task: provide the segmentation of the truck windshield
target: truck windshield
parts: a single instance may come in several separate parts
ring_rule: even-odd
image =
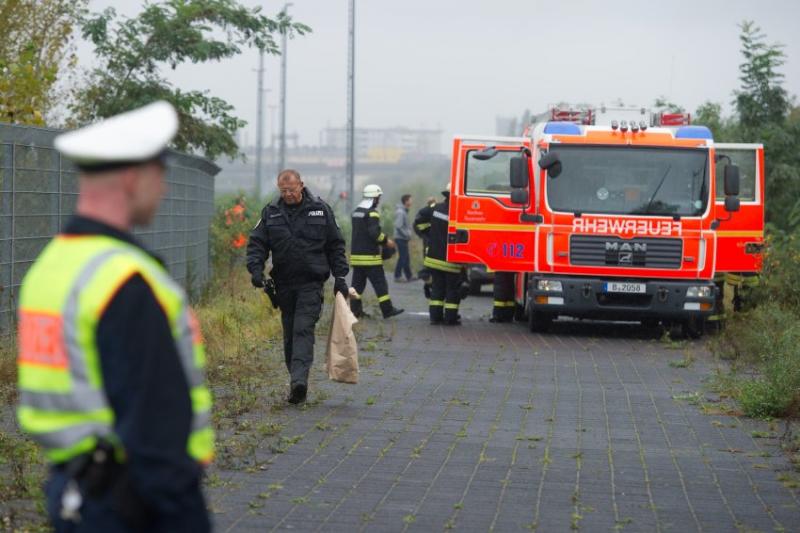
[[[708,152],[701,149],[676,149],[604,146],[578,146],[561,145],[550,148],[560,156],[563,171],[556,179],[547,179],[547,197],[550,208],[556,211],[585,213],[690,216],[700,216],[706,209],[708,198]]]

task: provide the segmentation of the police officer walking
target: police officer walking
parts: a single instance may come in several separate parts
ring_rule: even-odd
[[[388,285],[383,266],[383,256],[381,252],[381,246],[391,249],[396,245],[381,229],[380,214],[377,210],[382,193],[381,187],[371,184],[364,187],[362,200],[352,214],[351,264],[353,268],[352,285],[357,294],[350,301],[351,309],[356,317],[363,316],[363,303],[361,298],[366,287],[367,279],[371,283],[378,299],[383,318],[388,318],[398,315],[404,311],[393,306],[388,290]]]
[[[462,270],[461,266],[446,261],[447,241],[449,218],[449,200],[450,196],[448,183],[446,190],[442,192],[445,201],[436,204],[432,207],[428,206],[419,211],[415,221],[415,226],[423,233],[427,233],[429,244],[423,265],[430,270],[432,280],[429,303],[429,313],[431,324],[460,325],[460,319],[458,311],[461,297],[460,292],[462,277]]]
[[[275,284],[276,302],[280,309],[283,329],[285,363],[290,375],[289,403],[296,404],[304,402],[307,395],[309,373],[313,362],[314,330],[320,316],[323,300],[323,285],[332,272],[334,277],[334,294],[341,293],[347,298],[348,288],[345,278],[348,272],[344,241],[330,206],[321,199],[315,196],[305,187],[300,175],[295,169],[285,169],[278,174],[277,182],[280,198],[265,206],[258,223],[251,233],[247,247],[247,266],[254,287],[264,287],[268,282],[264,275],[265,261],[272,256],[271,282]]]
[[[493,310],[490,322],[499,323],[512,322],[514,318],[515,306],[515,286],[514,288],[515,274],[512,272],[496,272],[494,277],[493,288]]]
[[[25,276],[19,298],[18,417],[21,428],[40,444],[52,465],[46,488],[47,510],[56,531],[124,531],[203,532],[211,529],[200,484],[204,465],[213,458],[214,435],[210,423],[211,395],[204,382],[204,350],[200,331],[182,288],[172,280],[159,259],[143,248],[130,233],[133,226],[150,224],[164,193],[165,149],[178,129],[178,116],[170,104],[159,102],[56,137],[54,146],[80,169],[76,214],[45,248]]]

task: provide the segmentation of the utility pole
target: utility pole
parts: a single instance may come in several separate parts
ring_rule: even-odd
[[[288,31],[284,30],[282,36],[281,61],[281,81],[280,94],[281,116],[280,128],[279,153],[278,172],[284,169],[286,164],[286,109],[287,57]],[[286,3],[283,8],[283,12],[287,13],[288,9],[293,3]]]
[[[354,82],[355,54],[355,0],[349,0],[348,13],[348,69],[347,134],[346,174],[348,182],[348,202],[349,210],[352,211],[355,205],[354,198],[354,175],[355,153],[354,141],[355,139],[354,109],[355,105]]]
[[[278,105],[268,105],[270,112],[270,166],[274,171],[274,177],[277,177],[277,175],[281,170],[277,168],[276,161],[275,147],[276,135],[275,126],[277,122],[275,117]]]
[[[261,201],[262,192],[261,188],[262,184],[262,178],[263,130],[263,103],[264,91],[263,87],[264,67],[264,53],[263,49],[259,49],[259,61],[257,91],[256,143],[255,166],[255,186],[254,195],[257,203]]]

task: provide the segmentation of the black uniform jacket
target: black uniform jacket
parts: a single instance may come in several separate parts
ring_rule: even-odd
[[[418,233],[428,238],[428,247],[425,256],[442,261],[447,261],[447,240],[449,221],[449,196],[446,196],[444,201],[436,204],[432,207],[427,206],[421,209],[416,215],[414,225]]]
[[[135,275],[123,285],[109,303],[98,324],[97,338],[104,389],[114,413],[114,430],[124,446],[133,487],[154,517],[181,516],[189,510],[204,509],[199,486],[203,468],[187,454],[187,444],[193,417],[189,387],[167,318],[149,286],[140,275]],[[100,235],[112,237],[144,249],[130,234],[89,218],[74,216],[62,232],[67,235]]]
[[[382,254],[380,246],[386,243],[387,237],[381,228],[380,215],[378,211],[373,207],[369,208],[357,207],[352,214],[352,225],[351,254],[354,256],[374,256]]]
[[[322,200],[312,195],[306,189],[303,193],[303,200],[299,206],[287,206],[282,199],[272,202],[263,208],[259,222],[251,232],[247,248],[247,268],[250,273],[262,272],[267,259],[272,255],[272,266],[271,275],[277,284],[288,286],[317,281],[324,282],[332,272],[335,277],[345,277],[349,270],[345,250],[345,243],[331,208]]]

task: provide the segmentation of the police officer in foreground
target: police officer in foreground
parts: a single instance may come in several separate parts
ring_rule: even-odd
[[[247,266],[253,286],[260,287],[274,283],[277,304],[280,309],[283,329],[285,363],[290,375],[289,403],[296,404],[304,402],[307,395],[309,373],[313,362],[314,334],[315,326],[320,317],[323,300],[323,285],[332,272],[334,277],[334,292],[348,296],[348,286],[345,280],[348,270],[344,241],[330,206],[307,190],[297,170],[285,169],[278,174],[277,183],[280,197],[263,208],[259,222],[251,232],[247,248]],[[271,254],[272,258],[271,281],[264,278],[264,265]]]
[[[356,292],[351,301],[351,309],[356,317],[363,316],[363,304],[361,298],[366,287],[367,279],[371,283],[377,297],[382,314],[384,319],[401,314],[404,310],[393,306],[388,290],[388,285],[383,265],[384,256],[380,248],[395,249],[395,243],[381,230],[380,215],[377,209],[382,195],[382,190],[378,185],[370,184],[364,187],[362,200],[352,214],[352,230],[350,263],[353,268],[352,285]]]
[[[45,248],[24,278],[19,298],[18,417],[21,428],[42,446],[52,466],[46,488],[47,510],[56,531],[117,532],[126,531],[199,532],[211,530],[200,484],[204,466],[213,458],[214,435],[210,423],[211,395],[204,382],[204,350],[200,331],[182,288],[172,280],[159,259],[143,248],[130,233],[133,226],[150,224],[165,191],[165,150],[178,128],[178,115],[169,103],[159,102],[56,137],[54,146],[80,169],[76,214]]]
[[[446,261],[448,227],[449,223],[449,209],[450,187],[449,183],[443,192],[444,201],[421,209],[416,218],[415,225],[421,233],[427,233],[429,244],[423,265],[430,270],[432,281],[429,302],[429,313],[431,324],[460,325],[460,319],[458,311],[461,298],[460,289],[462,282],[462,266]]]

